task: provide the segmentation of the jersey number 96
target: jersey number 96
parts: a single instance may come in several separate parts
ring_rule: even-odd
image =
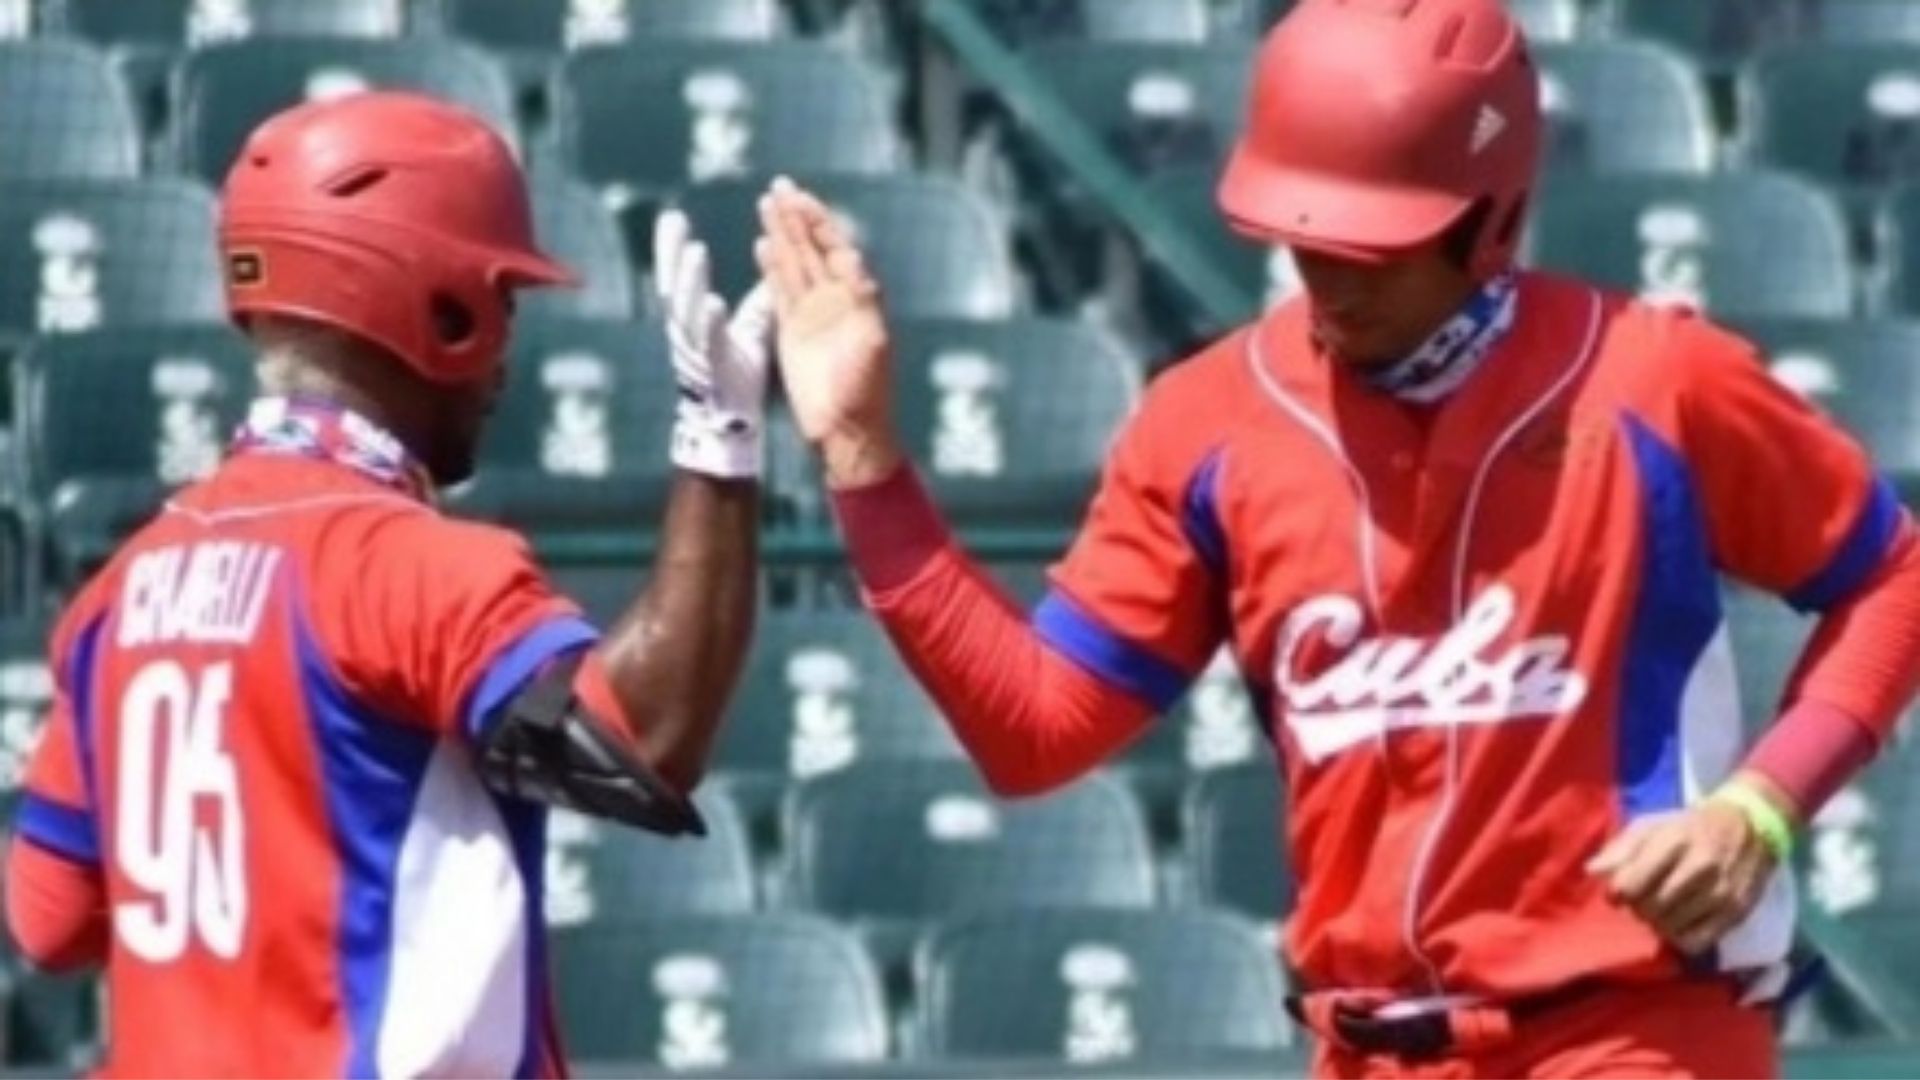
[[[244,836],[236,767],[224,746],[225,716],[231,692],[232,664],[221,662],[193,672],[177,661],[159,660],[143,666],[128,683],[120,702],[114,858],[124,878],[138,895],[115,903],[112,922],[121,944],[144,962],[163,963],[178,959],[195,937],[215,957],[231,959],[239,954],[247,916],[247,881],[243,866]]]

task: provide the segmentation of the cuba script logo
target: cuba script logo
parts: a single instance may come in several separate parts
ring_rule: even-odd
[[[1278,638],[1275,682],[1287,722],[1309,763],[1316,764],[1355,745],[1397,729],[1484,724],[1563,715],[1577,709],[1587,696],[1588,680],[1569,665],[1570,641],[1563,635],[1544,635],[1494,650],[1513,626],[1517,605],[1511,588],[1494,585],[1478,596],[1458,623],[1437,639],[1391,636],[1360,639],[1366,617],[1360,605],[1350,597],[1328,594],[1303,602],[1288,615]],[[1304,678],[1302,656],[1317,644],[1342,654],[1317,675]]]

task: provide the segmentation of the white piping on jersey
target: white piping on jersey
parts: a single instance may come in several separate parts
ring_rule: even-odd
[[[1456,623],[1463,619],[1471,540],[1481,495],[1494,462],[1511,442],[1574,382],[1592,358],[1601,322],[1602,305],[1597,292],[1590,295],[1588,324],[1582,343],[1559,378],[1495,438],[1477,466],[1465,501],[1452,582],[1452,620]],[[1326,446],[1342,466],[1359,497],[1362,518],[1359,529],[1363,579],[1377,623],[1382,618],[1374,553],[1370,500],[1365,481],[1345,451],[1336,431],[1285,392],[1263,363],[1258,327],[1249,333],[1248,358],[1259,384],[1278,405]],[[1419,945],[1417,931],[1419,900],[1439,842],[1455,809],[1459,784],[1459,726],[1448,727],[1446,778],[1439,807],[1430,820],[1416,854],[1403,907],[1402,938],[1407,951],[1423,966],[1435,997],[1445,998],[1444,982],[1434,961]],[[1381,726],[1381,740],[1385,739],[1386,725]]]
[[[424,504],[399,493],[376,493],[330,494],[280,502],[202,511],[168,499],[163,505],[163,511],[183,515],[202,525],[216,525],[230,522],[263,518],[279,513],[344,505],[386,503],[396,503],[425,510]]]

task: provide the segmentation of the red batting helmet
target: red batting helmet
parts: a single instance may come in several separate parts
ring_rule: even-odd
[[[1536,178],[1542,133],[1538,80],[1522,34],[1499,0],[1303,0],[1266,38],[1255,63],[1247,124],[1219,186],[1220,207],[1238,230],[1265,240],[1371,261],[1430,242],[1484,201],[1484,213],[1467,266],[1478,277],[1500,270],[1512,259],[1528,194]]]
[[[509,289],[573,283],[572,274],[536,249],[526,182],[508,146],[481,119],[457,107],[415,93],[371,92],[295,107],[270,118],[251,135],[225,181],[220,227],[229,311],[237,323],[258,313],[292,316],[332,326],[383,347],[428,380],[453,385],[490,376],[505,349],[510,314]]]

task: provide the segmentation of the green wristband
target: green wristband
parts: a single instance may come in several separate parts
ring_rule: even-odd
[[[1739,809],[1757,834],[1779,862],[1784,863],[1789,860],[1794,846],[1794,829],[1789,819],[1772,801],[1749,785],[1735,781],[1729,781],[1716,790],[1710,797],[1710,801],[1717,801]]]

